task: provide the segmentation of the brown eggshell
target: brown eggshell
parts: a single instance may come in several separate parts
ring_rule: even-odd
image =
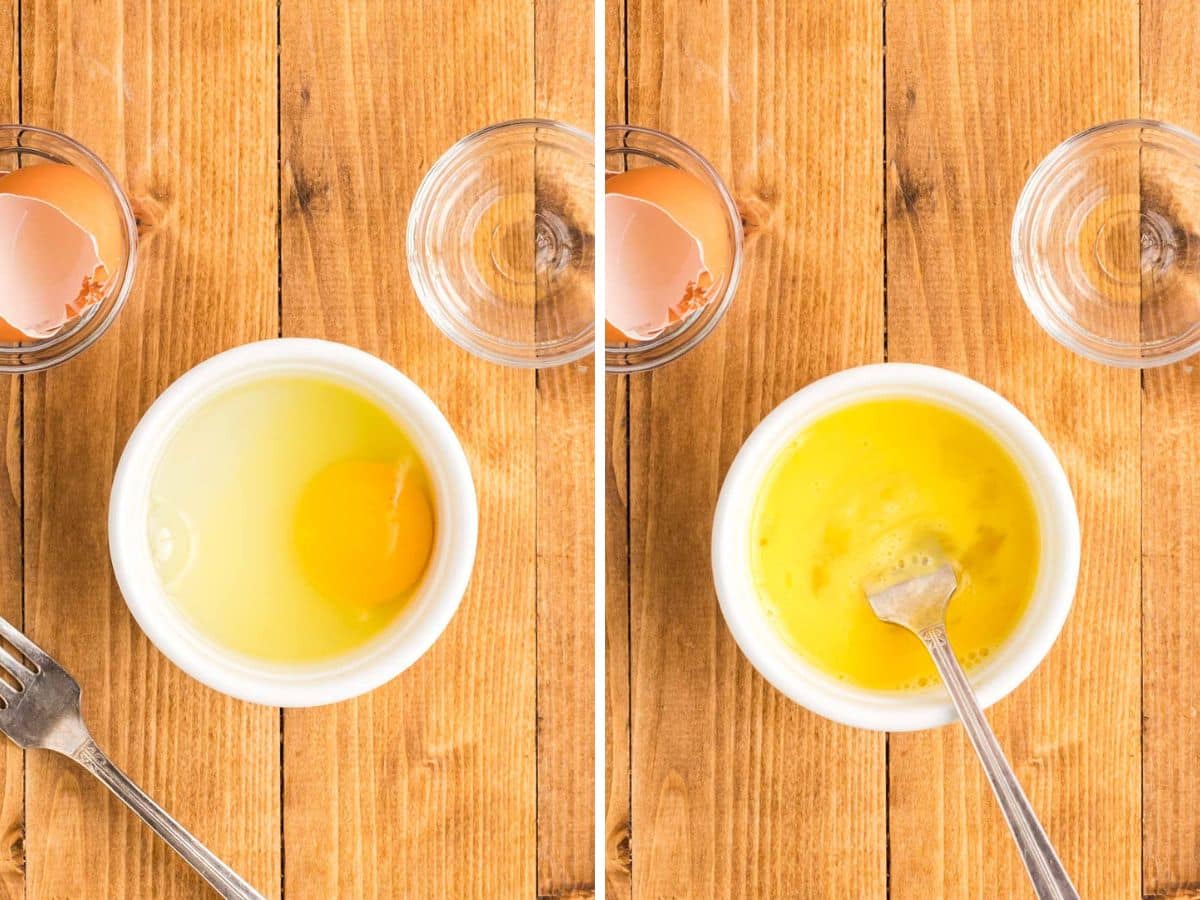
[[[110,274],[117,270],[123,254],[123,224],[119,210],[105,186],[90,175],[77,167],[55,163],[45,163],[16,170],[0,178],[0,194],[8,193],[42,200],[56,207],[77,225],[95,239],[101,263]]]
[[[610,176],[606,181],[605,193],[617,193],[654,203],[666,211],[701,243],[703,262],[715,281],[729,274],[733,255],[727,220],[727,212],[721,197],[713,187],[687,171],[669,166],[646,166]]]

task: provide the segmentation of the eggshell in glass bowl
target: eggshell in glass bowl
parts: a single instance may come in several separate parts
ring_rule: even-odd
[[[109,273],[119,269],[122,251],[123,225],[118,209],[103,185],[77,167],[56,163],[45,163],[18,169],[0,178],[0,339],[15,342],[51,337],[67,322],[103,299]]]

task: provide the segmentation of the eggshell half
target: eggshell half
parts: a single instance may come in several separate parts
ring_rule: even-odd
[[[619,332],[635,340],[649,340],[661,333],[673,320],[672,314],[681,315],[695,298],[701,277],[707,274],[699,242],[662,208],[645,200],[609,193],[606,197],[606,318]]]
[[[96,240],[54,206],[41,200],[0,193],[0,319],[0,339],[14,341],[50,337],[70,318],[101,298],[101,284],[96,281],[97,270],[102,268]]]
[[[715,189],[693,174],[673,166],[647,166],[610,176],[606,182],[606,207],[608,243],[606,254],[606,340],[610,345],[652,339],[677,320],[707,303],[711,286],[729,274],[733,255],[725,205]]]
[[[58,163],[43,163],[12,171],[0,178],[0,194],[13,194],[41,200],[53,205],[79,227],[95,238],[100,259],[107,272],[104,277],[115,272],[119,268],[123,253],[123,225],[120,213],[108,189],[100,181],[77,167]]]
[[[730,272],[733,254],[725,204],[715,188],[691,173],[675,167],[654,165],[634,169],[608,177],[606,182],[605,193],[616,193],[654,203],[673,217],[677,223],[699,241],[704,264],[715,282]]]
[[[50,337],[68,321],[103,299],[105,281],[120,265],[124,245],[121,215],[108,189],[89,174],[73,166],[56,163],[41,163],[14,171],[0,177],[0,341],[19,342]]]

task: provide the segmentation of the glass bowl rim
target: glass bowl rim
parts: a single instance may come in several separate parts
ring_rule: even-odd
[[[434,198],[451,166],[460,160],[462,156],[497,134],[544,129],[594,147],[594,136],[575,125],[547,118],[525,117],[493,123],[471,132],[457,140],[441,153],[423,177],[411,201],[406,225],[405,248],[410,281],[422,307],[441,333],[463,349],[491,362],[512,367],[531,369],[550,368],[578,361],[594,353],[595,315],[591,319],[589,327],[577,335],[540,345],[536,343],[517,344],[498,340],[485,345],[466,332],[447,315],[437,297],[437,291],[420,260],[418,226],[423,225]],[[587,158],[594,166],[594,152]],[[506,350],[504,345],[521,350]]]
[[[1065,138],[1043,157],[1025,182],[1014,210],[1010,232],[1010,255],[1013,272],[1021,298],[1038,323],[1049,335],[1066,348],[1093,361],[1121,368],[1139,369],[1165,366],[1185,359],[1200,351],[1200,321],[1179,336],[1166,341],[1118,343],[1083,327],[1044,299],[1033,272],[1033,254],[1030,247],[1032,233],[1041,211],[1038,206],[1046,188],[1068,159],[1097,137],[1131,131],[1149,131],[1169,136],[1197,153],[1196,165],[1200,167],[1200,136],[1177,125],[1153,118],[1131,117],[1096,124]],[[1157,350],[1164,344],[1173,347],[1165,353]]]

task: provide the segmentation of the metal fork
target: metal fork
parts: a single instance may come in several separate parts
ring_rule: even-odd
[[[1079,900],[1079,896],[1054,848],[1034,812],[985,717],[975,693],[950,646],[945,626],[947,604],[957,589],[957,577],[951,564],[943,563],[931,572],[888,584],[869,585],[864,588],[873,611],[881,620],[905,627],[920,639],[930,654],[980,760],[1012,834],[1039,900]]]
[[[19,651],[27,662],[22,662],[0,646],[0,665],[16,683],[17,688],[0,678],[0,730],[21,747],[53,750],[72,759],[95,776],[181,855],[222,897],[232,900],[264,900],[261,895],[186,830],[110,761],[94,742],[80,714],[80,686],[56,661],[9,622],[0,616],[0,636]]]

